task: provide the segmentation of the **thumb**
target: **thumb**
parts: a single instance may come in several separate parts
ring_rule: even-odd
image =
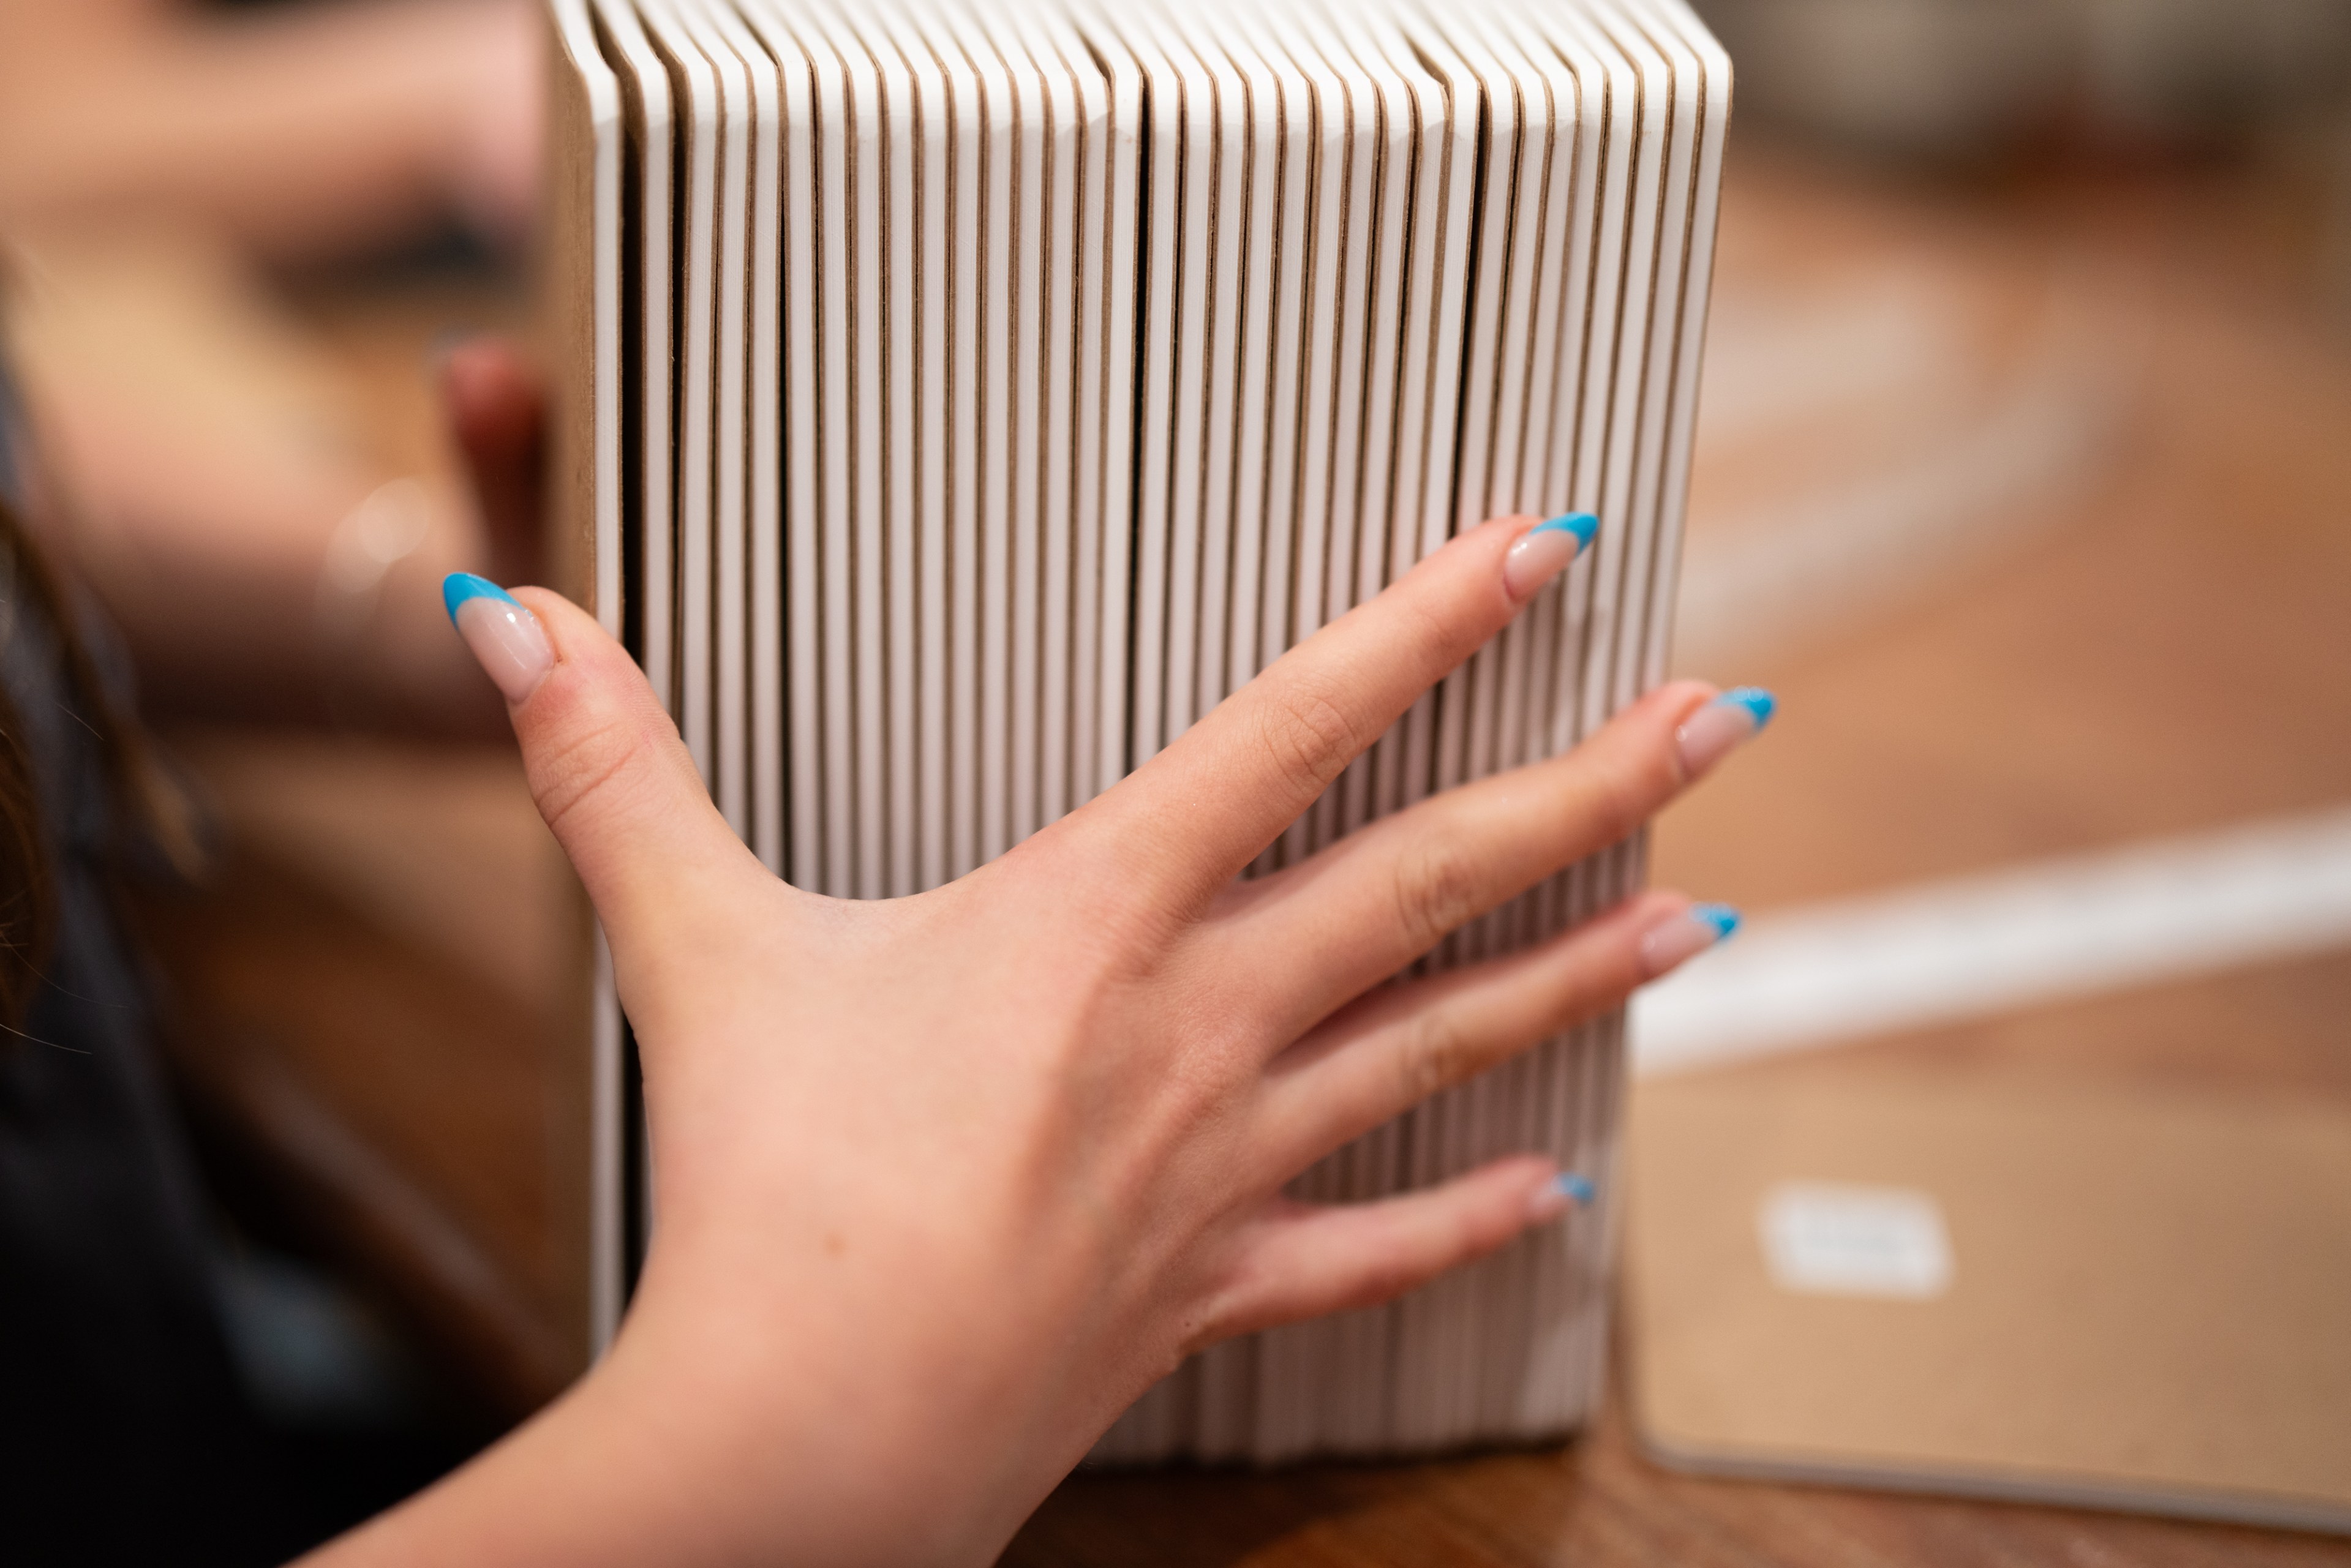
[[[444,581],[444,603],[461,636],[506,697],[536,804],[576,869],[623,965],[646,944],[691,940],[694,927],[728,900],[713,896],[751,877],[769,888],[777,885],[718,813],[676,729],[632,658],[593,619],[551,591],[526,588],[514,596],[477,575],[457,572]]]

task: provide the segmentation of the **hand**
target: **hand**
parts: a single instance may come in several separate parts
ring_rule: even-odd
[[[486,238],[518,247],[531,231],[541,166],[544,8],[529,0],[415,0],[239,15],[164,0],[77,0],[71,4],[0,3],[0,227],[172,214],[282,262],[314,263],[414,242],[458,217]]]
[[[1237,875],[1424,691],[1497,632],[1574,552],[1572,535],[1518,517],[1474,528],[1275,664],[1125,781],[987,867],[933,893],[885,903],[833,902],[778,883],[726,828],[657,700],[625,653],[581,612],[546,591],[478,594],[455,607],[461,629],[507,695],[536,798],[597,905],[643,1057],[657,1208],[653,1246],[632,1309],[611,1355],[563,1401],[467,1470],[340,1546],[409,1561],[986,1563],[1120,1410],[1187,1354],[1231,1334],[1395,1296],[1567,1207],[1547,1159],[1511,1157],[1427,1191],[1340,1208],[1290,1201],[1283,1185],[1327,1151],[1598,1010],[1714,938],[1715,928],[1677,894],[1649,893],[1532,950],[1428,979],[1389,980],[1451,928],[1627,834],[1756,726],[1754,707],[1682,682],[1643,699],[1570,755],[1455,789],[1367,827],[1295,868],[1246,883]]]
[[[355,448],[287,419],[288,404],[268,376],[212,377],[203,400],[183,395],[193,364],[187,343],[148,344],[149,358],[104,350],[120,334],[106,288],[48,299],[18,367],[42,436],[28,523],[50,561],[106,606],[137,666],[142,707],[152,716],[313,722],[446,736],[507,734],[504,703],[445,624],[440,584],[452,569],[481,569],[517,578],[534,576],[540,522],[542,397],[517,350],[495,340],[475,340],[449,353],[438,372],[450,433],[474,471],[478,509],[434,476],[395,476]]]

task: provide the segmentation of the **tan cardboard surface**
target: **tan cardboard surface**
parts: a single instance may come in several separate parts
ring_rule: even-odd
[[[1844,1087],[1741,1072],[1644,1082],[1634,1094],[1627,1174],[1627,1327],[1636,1423],[1660,1458],[1698,1468],[2032,1497],[2351,1530],[2351,1115],[2292,1102],[1989,1083],[1928,1073]],[[1949,1288],[1930,1300],[1873,1299],[1791,1292],[1772,1281],[1758,1230],[1758,1207],[1774,1185],[1793,1180],[1917,1188],[1941,1207],[1954,1263]]]

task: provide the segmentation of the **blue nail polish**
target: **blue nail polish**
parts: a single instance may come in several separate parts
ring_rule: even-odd
[[[1564,531],[1572,533],[1577,539],[1579,551],[1590,546],[1599,528],[1599,521],[1595,516],[1583,512],[1573,512],[1552,518],[1529,530],[1530,534],[1550,531]]]
[[[1714,701],[1719,705],[1731,705],[1744,707],[1752,717],[1756,729],[1760,731],[1768,724],[1776,708],[1776,702],[1771,693],[1761,688],[1750,686],[1740,686],[1723,692]]]
[[[511,604],[518,603],[506,591],[486,578],[468,572],[454,572],[444,578],[444,607],[454,624],[458,610],[466,601],[479,597],[488,597]]]
[[[1586,1176],[1573,1172],[1562,1172],[1554,1178],[1552,1185],[1555,1190],[1579,1206],[1588,1207],[1596,1197],[1596,1187]]]
[[[1740,918],[1737,911],[1729,905],[1717,903],[1695,904],[1689,911],[1691,917],[1714,929],[1716,943],[1729,939],[1740,925]]]

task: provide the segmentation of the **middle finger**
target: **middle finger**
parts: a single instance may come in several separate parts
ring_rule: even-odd
[[[1688,737],[1711,727],[1695,716],[1735,701],[1698,682],[1679,682],[1653,692],[1568,754],[1451,789],[1362,830],[1299,865],[1239,888],[1203,937],[1218,946],[1228,974],[1255,974],[1275,1015],[1263,1020],[1277,1049],[1431,949],[1453,929],[1635,831],[1711,762]]]

